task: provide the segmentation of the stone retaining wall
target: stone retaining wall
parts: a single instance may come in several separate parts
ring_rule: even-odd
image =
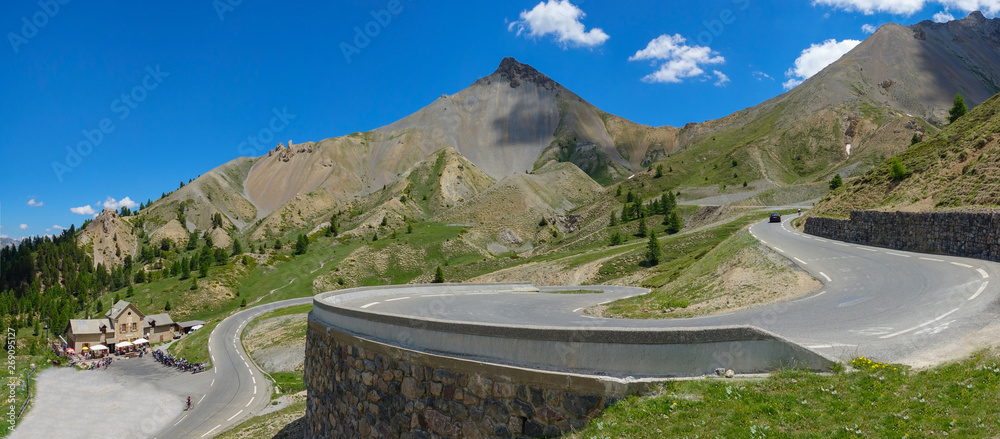
[[[635,382],[517,368],[418,352],[367,340],[342,332],[316,321],[309,321],[306,346],[305,383],[308,390],[306,419],[309,437],[368,438],[426,438],[449,437],[478,438],[555,437],[583,428],[586,422],[619,399],[628,395],[645,393],[651,385],[651,381]]]
[[[815,217],[806,218],[804,232],[813,235],[862,244],[916,252],[942,254],[996,261],[1000,261],[1000,213],[966,213],[960,212],[938,213],[885,212],[871,211],[852,211],[849,220]]]

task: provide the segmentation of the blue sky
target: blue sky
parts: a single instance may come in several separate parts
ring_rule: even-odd
[[[642,124],[675,126],[721,117],[775,96],[832,61],[884,22],[911,24],[926,19],[965,16],[969,9],[981,9],[992,18],[1000,9],[1000,0],[832,0],[765,2],[758,0],[710,0],[699,2],[568,0],[481,2],[389,0],[346,2],[257,2],[238,0],[155,2],[92,2],[46,0],[0,2],[0,30],[7,36],[0,46],[0,141],[4,170],[0,179],[0,234],[15,238],[59,232],[59,228],[81,223],[99,209],[153,200],[206,171],[242,155],[261,155],[280,141],[313,141],[384,126],[493,72],[502,58],[509,55],[542,71],[602,109]]]

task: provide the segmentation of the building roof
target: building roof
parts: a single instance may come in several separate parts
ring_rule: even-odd
[[[178,323],[178,327],[179,326],[183,328],[190,328],[194,326],[200,325],[204,325],[206,323],[203,321],[197,320],[193,320],[191,321],[187,321]]]
[[[114,329],[106,319],[71,319],[69,324],[71,333],[80,335],[85,334],[101,334],[101,325],[105,326],[108,333],[113,335]]]
[[[149,326],[154,326],[151,322],[156,322],[155,326],[165,326],[173,325],[174,323],[169,315],[165,313],[161,313],[157,314],[151,315],[145,317],[145,323]]]
[[[116,319],[131,305],[136,311],[140,315],[144,315],[138,308],[129,302],[124,300],[120,300],[115,304],[106,312],[105,316],[111,319]]]

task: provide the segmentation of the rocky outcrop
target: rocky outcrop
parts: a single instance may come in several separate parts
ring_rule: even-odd
[[[488,85],[497,81],[504,81],[508,83],[511,88],[517,88],[523,83],[528,82],[533,83],[546,90],[555,90],[561,88],[558,83],[530,66],[519,62],[512,57],[507,57],[502,60],[500,65],[494,73],[477,81],[475,84],[480,85]]]
[[[118,215],[117,211],[106,209],[84,228],[78,237],[80,245],[91,247],[93,260],[95,265],[102,264],[109,268],[122,265],[125,257],[129,255],[134,257],[137,253],[138,243],[133,231],[133,226]]]

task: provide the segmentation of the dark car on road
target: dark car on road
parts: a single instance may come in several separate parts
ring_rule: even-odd
[[[780,214],[775,212],[770,214],[770,218],[769,222],[775,222],[780,223],[781,221],[781,216]]]

